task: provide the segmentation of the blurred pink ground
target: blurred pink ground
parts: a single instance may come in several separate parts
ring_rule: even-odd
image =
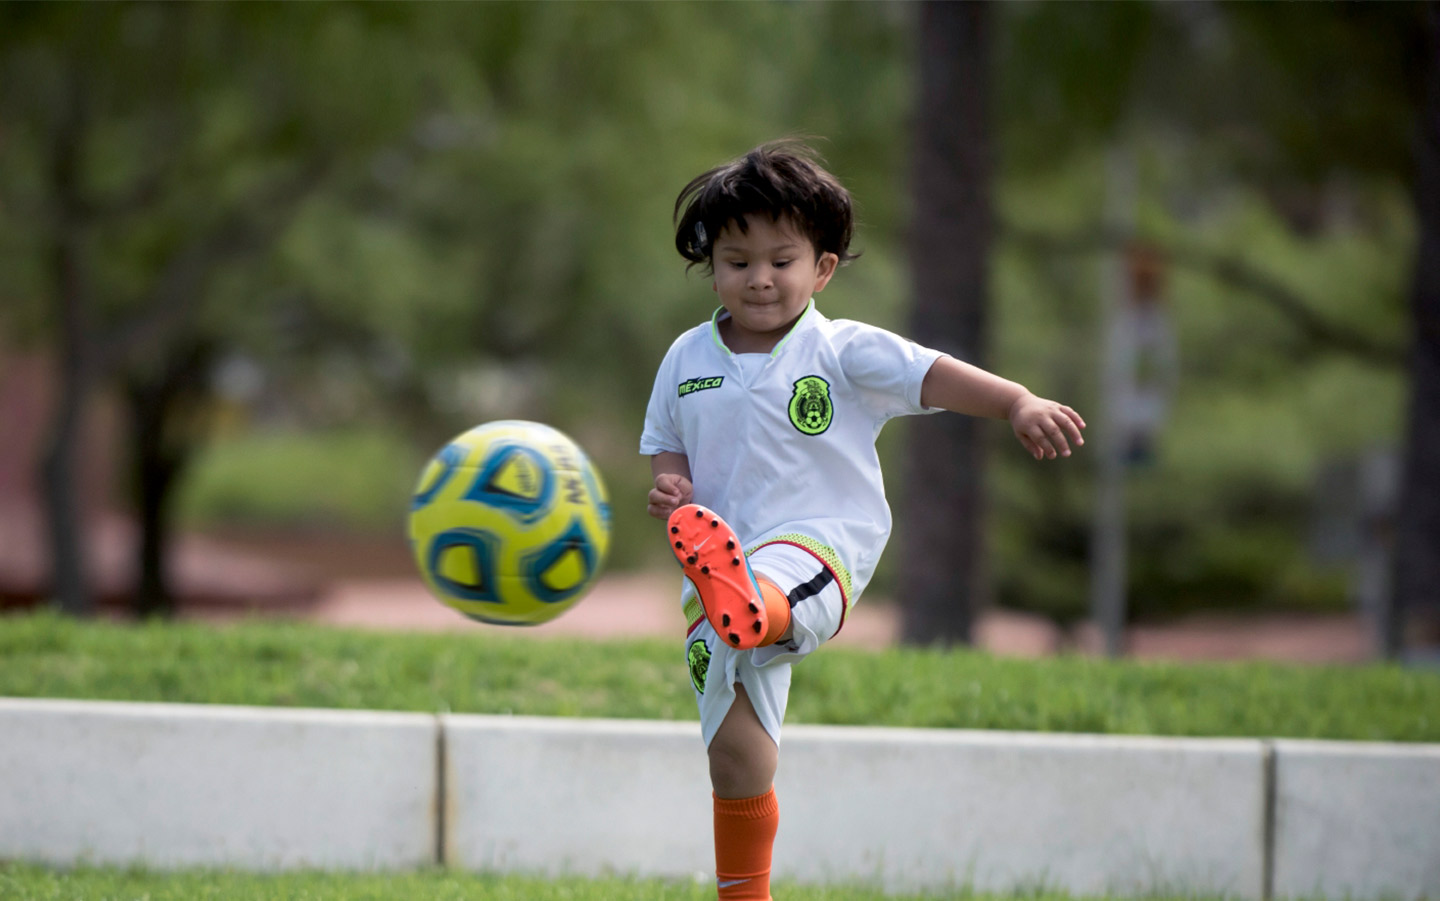
[[[413,571],[406,546],[400,537],[359,539],[328,535],[227,535],[183,536],[176,549],[173,578],[180,593],[180,618],[221,623],[249,617],[289,617],[339,626],[390,630],[453,631],[496,629],[467,619],[431,598]],[[1133,626],[1127,637],[1131,657],[1194,659],[1267,659],[1306,662],[1358,662],[1372,658],[1369,629],[1359,616],[1241,615],[1214,613],[1193,616],[1162,625]],[[601,640],[632,636],[673,637],[678,642],[686,627],[676,599],[678,571],[609,574],[574,608],[548,625],[508,631],[526,637],[586,636]],[[0,605],[34,605],[43,594],[43,546],[40,520],[34,508],[0,503]],[[1100,645],[1093,629],[1082,626],[1069,641],[1047,619],[1003,610],[983,611],[976,625],[976,646],[1000,655],[1034,657],[1062,652],[1095,653]],[[122,517],[100,516],[89,526],[89,572],[106,610],[117,613],[130,580],[134,527]],[[878,649],[895,644],[899,631],[898,606],[884,597],[868,596],[855,607],[834,644]]]

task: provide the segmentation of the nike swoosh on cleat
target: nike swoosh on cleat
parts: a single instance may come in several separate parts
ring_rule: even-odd
[[[717,881],[717,888],[724,888],[736,886],[750,881],[750,878],[745,878],[743,879],[725,881]]]

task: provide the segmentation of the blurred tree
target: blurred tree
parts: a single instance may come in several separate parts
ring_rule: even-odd
[[[1027,4],[1002,7],[997,35],[1001,197],[999,250],[1035,266],[1098,282],[1093,262],[1062,262],[1069,252],[1095,259],[1117,251],[1134,238],[1100,226],[1100,179],[1062,181],[1053,174],[1095,163],[1107,143],[1121,141],[1140,159],[1139,230],[1167,251],[1187,303],[1216,303],[1230,325],[1230,338],[1186,353],[1187,386],[1209,398],[1288,392],[1337,368],[1336,357],[1379,371],[1379,383],[1397,363],[1402,298],[1361,273],[1384,273],[1383,265],[1316,265],[1339,247],[1394,244],[1381,197],[1410,178],[1408,149],[1416,5],[1404,4],[1277,6],[1237,4]],[[1253,471],[1219,475],[1213,456],[1190,474],[1162,466],[1165,488],[1142,486],[1133,503],[1135,543],[1132,576],[1142,614],[1157,615],[1193,604],[1250,604],[1283,596],[1284,573],[1318,568],[1298,560],[1304,545],[1292,537],[1307,529],[1305,497],[1293,481],[1260,475],[1268,465],[1255,455]],[[1085,507],[1076,491],[1060,490],[1060,474],[1036,474],[1048,497],[1071,499],[1056,509],[1029,503],[1008,489],[998,515],[1007,550],[998,585],[1001,600],[1063,616],[1084,615],[1083,593],[1072,575],[1084,564],[1085,544],[1071,519]],[[1284,241],[1257,242],[1252,231],[1216,231],[1214,226],[1258,195],[1280,216]],[[1096,325],[1054,303],[1042,310],[1093,336]],[[1064,385],[1084,403],[1091,376],[1072,363]],[[1247,329],[1256,308],[1266,309],[1281,328]],[[1066,200],[1046,205],[1040,183],[1072,191]],[[1311,454],[1338,453],[1353,438],[1319,442]],[[1197,475],[1212,486],[1203,496],[1184,494]],[[1250,426],[1234,415],[1223,427],[1239,436]],[[1054,280],[1042,288],[1069,294],[1069,286]],[[1007,472],[1000,484],[1030,485]],[[1194,306],[1179,312],[1193,324],[1199,314]],[[1315,260],[1297,269],[1296,253]],[[1021,466],[1002,457],[1001,469]]]
[[[698,316],[665,232],[672,193],[696,170],[781,133],[832,134],[851,168],[866,173],[895,146],[876,139],[895,118],[901,21],[882,7],[653,5],[498,4],[359,7],[7,6],[0,13],[0,116],[8,128],[0,148],[0,249],[11,262],[0,286],[18,302],[4,314],[57,347],[66,375],[44,468],[56,597],[73,613],[90,608],[73,493],[78,410],[99,387],[121,383],[132,421],[135,504],[142,526],[139,598],[163,611],[168,499],[206,435],[215,361],[253,360],[264,374],[270,406],[306,427],[370,418],[429,445],[483,414],[580,421],[600,437],[617,430],[628,451],[655,360],[675,333]],[[817,102],[821,83],[845,89],[846,97]],[[33,237],[19,224],[27,218],[48,224]],[[872,222],[895,215],[881,197]],[[52,259],[48,273],[28,261]]]
[[[226,266],[255,254],[273,241],[281,223],[342,153],[354,153],[395,117],[383,102],[396,96],[380,81],[348,86],[368,92],[363,105],[337,103],[338,91],[313,91],[325,83],[316,69],[347,49],[364,55],[366,48],[346,45],[345,20],[300,9],[285,13],[284,27],[273,27],[269,13],[241,7],[128,6],[7,8],[3,61],[10,89],[2,94],[16,146],[9,151],[34,168],[9,184],[19,213],[46,224],[40,240],[50,268],[36,295],[51,308],[58,333],[60,389],[42,462],[53,593],[61,610],[80,615],[91,610],[76,481],[80,413],[98,386],[116,380],[127,382],[137,505],[141,515],[137,601],[145,613],[167,610],[164,513],[174,481],[200,433],[176,427],[178,409],[203,406],[208,389],[208,364],[225,334],[224,313],[209,303],[211,282]],[[313,89],[307,93],[277,89],[286,73]],[[315,56],[297,52],[301,44],[323,49]],[[310,71],[284,71],[314,63]]]
[[[1396,553],[1393,604],[1383,639],[1386,652],[1393,657],[1403,651],[1406,616],[1417,610],[1440,611],[1440,4],[1426,4],[1420,30],[1424,46],[1419,111],[1414,147],[1415,173],[1413,193],[1419,228],[1410,298],[1413,331],[1410,358],[1409,424],[1403,451],[1403,469],[1395,544]]]
[[[991,8],[983,3],[928,2],[921,5],[918,48],[919,101],[915,117],[913,184],[914,209],[910,240],[913,287],[909,332],[916,340],[984,368],[988,363],[987,315],[992,234],[992,154],[990,114]],[[904,476],[904,541],[901,554],[902,638],[910,643],[970,643],[975,614],[989,598],[983,527],[984,424],[969,416],[923,417],[911,424]]]
[[[1094,260],[1125,237],[1099,232],[1095,152],[1122,133],[1140,145],[1144,229],[1176,259],[1188,385],[1204,384],[1211,432],[1239,446],[1272,433],[1275,406],[1354,375],[1324,359],[1327,346],[1383,366],[1405,325],[1403,295],[1385,280],[1405,231],[1384,207],[1384,183],[1408,184],[1413,4],[1246,5],[1242,4],[1011,4],[988,9],[993,100],[988,133],[949,131],[948,166],[988,153],[1001,230],[970,220],[994,259],[969,256],[980,244],[946,238],[930,256],[991,281],[993,308],[930,310],[941,294],[920,289],[914,324],[906,327],[900,240],[936,241],[920,224],[921,207],[935,211],[916,136],[957,124],[912,121],[922,8],[895,4],[487,4],[460,5],[187,6],[0,5],[0,311],[11,330],[67,351],[51,433],[47,492],[58,579],[84,583],[72,520],[76,415],[96,388],[124,385],[133,418],[136,513],[164,534],[163,501],[206,436],[213,361],[258,363],[267,421],[301,429],[364,421],[427,448],[480,416],[527,415],[564,424],[613,465],[620,546],[647,542],[633,444],[654,364],[675,334],[707,314],[709,285],[683,276],[667,233],[673,192],[694,173],[779,134],[811,134],[858,198],[862,260],[825,292],[826,310],[922,335],[930,316],[1001,342],[987,354],[998,370],[1084,401],[1093,364]],[[1309,456],[1194,454],[1153,496],[1137,493],[1137,571],[1157,609],[1186,598],[1260,598],[1282,560],[1298,559]],[[998,597],[1053,613],[1083,594],[1085,484],[1082,467],[1027,468],[1019,455],[999,454],[989,467]],[[1363,367],[1355,393],[1390,384]],[[903,490],[948,513],[923,482]],[[900,536],[924,528],[899,504]],[[1261,196],[1284,222],[1252,212]],[[959,333],[934,341],[969,353]],[[917,568],[894,553],[902,578]],[[962,567],[984,585],[983,566]]]

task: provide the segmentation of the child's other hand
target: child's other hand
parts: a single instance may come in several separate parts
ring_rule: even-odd
[[[655,485],[649,493],[647,511],[651,516],[666,521],[672,512],[679,507],[689,503],[693,500],[693,486],[689,479],[676,473],[660,473],[655,478]]]
[[[1014,432],[1025,449],[1037,460],[1054,459],[1058,456],[1071,456],[1071,441],[1078,447],[1084,444],[1081,430],[1087,426],[1084,420],[1070,407],[1026,393],[1011,406],[1009,417]]]

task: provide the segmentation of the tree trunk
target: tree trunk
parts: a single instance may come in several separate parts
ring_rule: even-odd
[[[73,89],[53,136],[50,177],[56,213],[50,255],[53,297],[58,308],[59,340],[57,397],[39,474],[46,518],[50,553],[50,587],[54,604],[65,613],[77,616],[89,615],[94,608],[86,571],[83,512],[80,496],[78,457],[84,409],[92,382],[94,348],[90,340],[86,318],[87,302],[80,248],[83,225],[79,211],[79,164],[84,113],[78,89]]]
[[[168,498],[180,466],[165,452],[163,438],[166,406],[161,386],[132,384],[128,392],[133,445],[134,487],[140,534],[136,583],[131,606],[138,617],[169,616],[174,613],[174,597],[170,587],[166,565],[169,545]]]
[[[1413,334],[1409,365],[1410,375],[1409,423],[1403,454],[1404,464],[1397,521],[1395,575],[1390,625],[1384,640],[1387,654],[1394,657],[1402,650],[1405,615],[1419,609],[1440,610],[1440,6],[1428,4],[1423,11],[1425,58],[1417,137],[1414,194],[1420,232],[1411,295]]]
[[[910,247],[914,298],[908,329],[915,340],[982,367],[986,365],[986,306],[993,219],[991,200],[992,152],[988,115],[991,9],[984,3],[925,2],[920,8],[919,61],[919,101],[916,113],[913,172],[914,209]],[[903,543],[901,554],[902,639],[909,643],[970,643],[975,611],[985,602],[989,581],[983,546],[984,423],[966,416],[939,415],[912,419],[904,472]]]
[[[86,572],[83,535],[84,521],[79,497],[77,455],[84,402],[84,377],[67,353],[61,359],[61,383],[50,432],[42,458],[40,477],[50,551],[50,590],[54,605],[64,613],[75,616],[87,616],[93,611],[93,601]]]
[[[176,601],[169,578],[168,563],[170,556],[174,491],[192,454],[198,430],[193,425],[202,414],[209,395],[204,380],[215,352],[211,342],[177,337],[165,362],[151,377],[131,376],[127,392],[132,430],[135,501],[139,520],[138,573],[132,606],[137,617],[172,616]]]

